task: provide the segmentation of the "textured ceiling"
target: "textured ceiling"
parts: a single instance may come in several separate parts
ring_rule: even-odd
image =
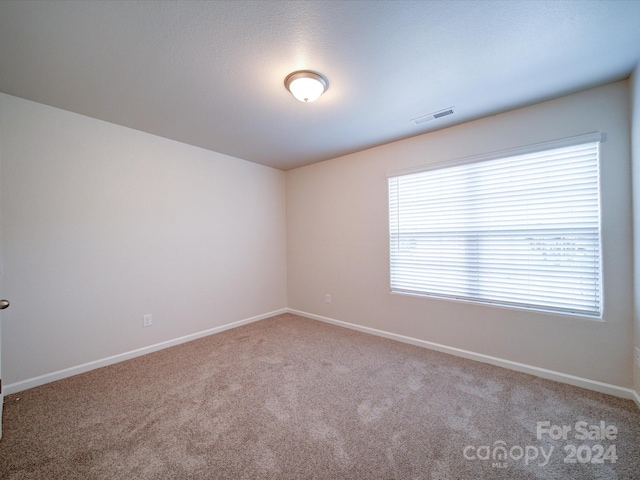
[[[396,1],[96,1],[1,1],[0,6],[0,91],[75,112],[277,168],[290,169],[627,77],[640,59],[640,1]],[[297,69],[320,70],[330,81],[330,89],[314,104],[299,103],[283,87],[284,76]],[[411,119],[455,105],[456,114],[416,126]]]

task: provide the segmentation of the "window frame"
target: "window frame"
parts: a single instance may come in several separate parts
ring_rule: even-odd
[[[439,162],[399,170],[389,171],[387,175],[388,200],[389,268],[389,279],[390,293],[395,294],[440,299],[477,304],[557,315],[569,315],[594,320],[603,320],[605,306],[604,297],[603,261],[602,254],[603,250],[601,169],[602,159],[601,144],[604,136],[599,132],[588,134],[520,147],[492,152],[484,154]],[[593,311],[537,305],[535,303],[527,304],[505,300],[499,300],[465,296],[456,293],[446,294],[425,291],[423,292],[405,291],[401,289],[394,289],[392,276],[393,262],[391,195],[391,179],[402,176],[482,162],[539,153],[546,151],[592,143],[597,143],[596,153],[597,213],[597,246],[598,250],[597,283],[598,300]]]

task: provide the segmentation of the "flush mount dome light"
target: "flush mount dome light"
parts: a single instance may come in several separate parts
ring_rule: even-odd
[[[308,103],[313,102],[323,94],[328,89],[328,81],[324,76],[316,72],[304,70],[305,71],[297,71],[290,74],[285,78],[285,86],[292,94],[295,98],[303,102]]]

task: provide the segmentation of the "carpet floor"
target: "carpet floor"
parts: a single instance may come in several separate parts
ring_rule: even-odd
[[[633,402],[291,315],[284,314],[6,397],[0,455],[0,478],[13,479],[426,479],[434,480],[499,479],[640,479],[640,410]]]

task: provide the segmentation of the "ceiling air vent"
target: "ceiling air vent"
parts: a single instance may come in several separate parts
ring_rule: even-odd
[[[455,111],[454,106],[446,109],[426,115],[412,119],[412,121],[417,125],[424,123],[450,115],[452,115]]]

